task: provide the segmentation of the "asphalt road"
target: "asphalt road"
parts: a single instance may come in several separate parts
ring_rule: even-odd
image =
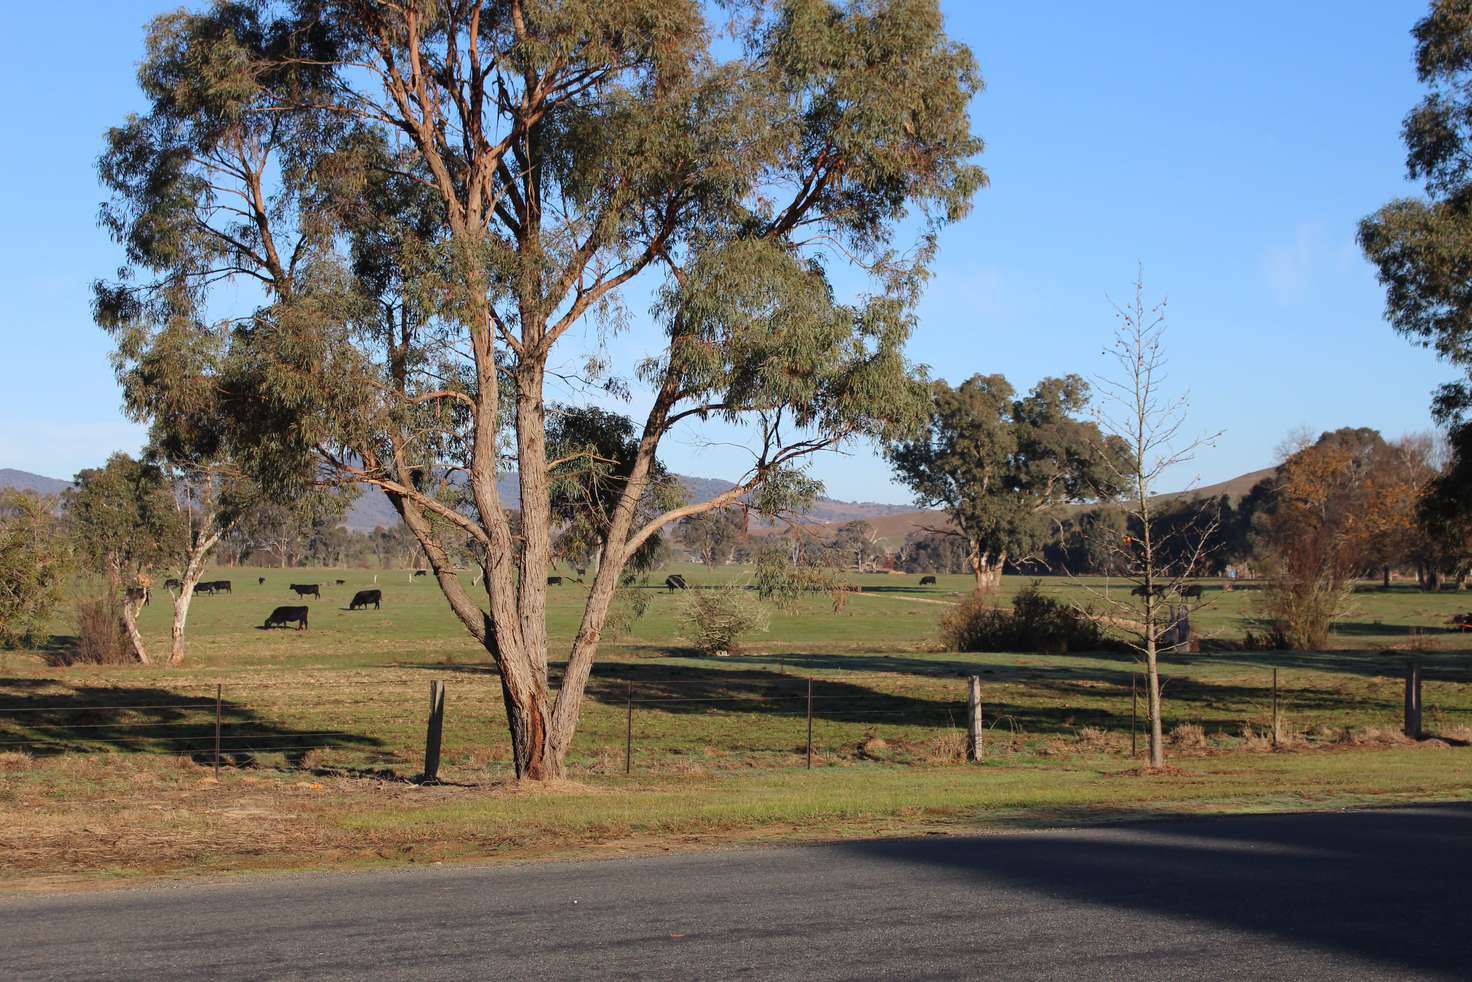
[[[0,899],[0,979],[315,978],[493,979],[668,978],[1231,978],[1313,979],[1472,977],[1472,804],[1371,811],[1201,819],[967,838],[947,836],[571,863],[244,878],[227,882],[90,894]]]

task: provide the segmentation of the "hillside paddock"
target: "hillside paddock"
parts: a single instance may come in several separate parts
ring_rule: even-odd
[[[1344,650],[1319,653],[1236,651],[1251,616],[1254,590],[1206,590],[1212,605],[1192,618],[1207,650],[1166,659],[1164,720],[1171,742],[1168,772],[1147,775],[1131,752],[1133,659],[1120,654],[961,654],[938,650],[936,624],[971,584],[959,575],[920,589],[917,576],[862,576],[840,611],[826,594],[812,595],[729,658],[698,657],[677,638],[677,595],[650,584],[648,612],[625,637],[606,644],[591,686],[567,785],[539,790],[512,782],[498,683],[428,578],[370,571],[229,569],[205,577],[232,580],[232,595],[196,598],[190,617],[190,658],[182,668],[54,666],[69,625],[40,650],[0,652],[0,872],[11,886],[30,887],[201,872],[556,855],[584,848],[611,851],[739,841],[1008,827],[1202,811],[1284,809],[1464,797],[1472,793],[1472,670],[1463,636],[1445,627],[1452,614],[1472,609],[1472,596],[1364,591],[1336,634]],[[421,785],[429,682],[447,685],[440,784]],[[1424,664],[1427,740],[1400,736],[1404,666],[1412,653]],[[308,631],[261,629],[272,606],[294,602],[291,583],[321,583]],[[982,677],[986,762],[964,764],[965,676]],[[570,641],[585,587],[573,583],[550,589],[553,643]],[[157,593],[142,622],[157,652],[165,650],[169,597]],[[693,587],[743,580],[749,570],[684,568]],[[1078,597],[1120,585],[1045,578],[1041,588]],[[353,592],[376,585],[385,592],[383,610],[347,611]],[[1277,672],[1279,713],[1273,738],[1273,673]],[[222,767],[214,777],[216,712]],[[1030,581],[1008,577],[1004,595]]]

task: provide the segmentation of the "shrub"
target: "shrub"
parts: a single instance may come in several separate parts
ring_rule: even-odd
[[[950,650],[966,652],[991,651],[1026,651],[1048,653],[1101,650],[1112,647],[1101,627],[1087,610],[1083,611],[1044,595],[1036,582],[1014,596],[1011,610],[991,606],[980,594],[973,594],[945,616],[941,628],[942,639]]]
[[[702,652],[710,655],[723,656],[735,650],[740,637],[753,631],[765,631],[769,623],[766,608],[748,591],[739,587],[718,588],[687,591],[681,598],[677,620],[687,640]]]
[[[59,652],[60,661],[70,664],[122,664],[130,661],[125,627],[122,618],[121,603],[111,592],[96,596],[78,598],[75,603],[77,638],[73,648]]]
[[[1185,723],[1175,726],[1168,735],[1168,739],[1172,746],[1183,749],[1201,749],[1207,747],[1207,740],[1206,735],[1202,727],[1196,724]]]

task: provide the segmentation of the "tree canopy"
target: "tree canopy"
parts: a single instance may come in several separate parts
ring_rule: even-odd
[[[1402,128],[1408,177],[1423,184],[1424,196],[1392,200],[1360,223],[1359,241],[1386,291],[1385,315],[1395,329],[1415,343],[1432,348],[1466,377],[1440,387],[1432,405],[1438,418],[1453,428],[1452,450],[1459,461],[1472,449],[1472,430],[1467,429],[1467,412],[1472,409],[1472,5],[1465,0],[1433,0],[1428,15],[1414,26],[1417,78],[1429,91],[1405,118]],[[1441,502],[1432,509],[1445,520],[1463,520],[1457,516],[1472,516],[1472,482],[1451,479],[1439,481],[1434,490]]]
[[[1117,469],[1108,466],[1107,456],[1122,453],[1119,440],[1104,437],[1095,424],[1080,417],[1088,400],[1088,386],[1078,375],[1045,379],[1020,398],[1005,377],[977,375],[955,388],[940,380],[931,384],[929,420],[921,436],[893,441],[886,449],[900,479],[914,491],[920,505],[943,507],[969,545],[978,589],[993,588],[1007,558],[1032,554],[1047,541],[1056,524],[1059,507],[1068,502],[1110,497],[1115,491]]]

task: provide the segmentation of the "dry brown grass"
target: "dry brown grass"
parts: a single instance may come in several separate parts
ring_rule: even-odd
[[[1167,736],[1167,741],[1171,747],[1177,750],[1205,750],[1208,746],[1208,741],[1204,729],[1196,724],[1185,723],[1173,727]]]
[[[966,758],[967,744],[967,733],[957,728],[949,728],[942,731],[930,740],[922,752],[922,758],[926,763],[937,764],[951,764],[964,762]]]

